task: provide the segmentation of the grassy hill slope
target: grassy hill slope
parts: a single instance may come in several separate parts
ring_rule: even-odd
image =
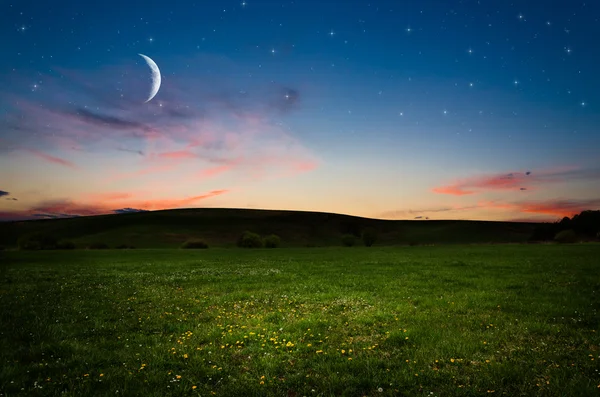
[[[398,221],[370,219],[338,214],[295,211],[208,208],[204,209],[182,209],[99,216],[0,223],[0,245],[14,248],[20,236],[38,231],[52,234],[58,238],[71,240],[79,247],[84,247],[91,243],[101,242],[113,247],[122,244],[128,244],[140,248],[163,248],[178,247],[189,238],[196,237],[206,240],[210,246],[233,246],[241,233],[248,230],[264,235],[274,233],[281,237],[283,246],[321,246],[340,245],[340,237],[347,232],[359,235],[365,227],[374,227],[379,233],[378,245],[449,243],[497,243],[524,242],[531,234],[535,224],[527,223],[441,220],[413,221]]]

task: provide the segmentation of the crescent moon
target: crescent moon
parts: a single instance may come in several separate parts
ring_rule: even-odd
[[[138,54],[144,59],[150,68],[152,73],[152,85],[150,93],[148,99],[144,102],[146,103],[153,99],[153,98],[158,92],[160,88],[161,82],[161,76],[160,71],[157,65],[151,58],[147,56],[142,54]]]

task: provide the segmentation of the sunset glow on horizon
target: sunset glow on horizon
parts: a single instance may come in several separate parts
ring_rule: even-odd
[[[5,49],[0,66],[0,221],[78,216],[178,208],[251,208],[329,212],[384,219],[457,219],[549,222],[600,206],[600,79],[595,37],[600,37],[600,3],[557,1],[553,7],[541,7],[537,1],[488,6],[474,2],[388,1],[330,3],[276,1],[150,2],[143,8],[111,0],[95,3],[64,1],[57,4],[29,0],[0,4],[0,25]],[[158,64],[162,78],[157,95],[146,103],[153,80],[141,52]]]

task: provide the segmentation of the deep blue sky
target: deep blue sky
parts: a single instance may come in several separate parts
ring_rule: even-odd
[[[0,5],[0,31],[4,56],[0,58],[0,115],[1,191],[10,193],[0,205],[5,217],[106,212],[121,206],[155,208],[198,205],[322,210],[376,217],[412,218],[415,214],[437,218],[507,219],[549,219],[600,205],[600,190],[596,187],[600,173],[600,49],[600,3],[591,1],[516,2],[462,1],[179,1],[109,2],[70,2],[8,1]],[[161,69],[163,83],[156,98],[142,105],[148,74],[138,52],[152,57]]]

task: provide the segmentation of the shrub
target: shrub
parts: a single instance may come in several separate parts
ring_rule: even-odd
[[[199,239],[191,239],[185,242],[184,242],[181,248],[186,249],[206,249],[208,248],[208,244],[203,240]]]
[[[365,246],[370,247],[376,242],[378,236],[377,235],[377,231],[373,228],[366,228],[362,233],[362,239]]]
[[[91,249],[108,249],[109,247],[108,245],[104,243],[97,242],[91,244],[86,248]]]
[[[355,245],[355,241],[356,239],[354,235],[352,234],[346,234],[342,236],[342,244],[347,247],[351,247]]]
[[[136,248],[132,245],[124,244],[122,244],[116,247],[118,249],[134,249]]]
[[[560,232],[555,235],[554,240],[559,243],[575,243],[579,240],[578,239],[577,235],[574,230],[570,229],[566,230],[564,230]]]
[[[415,241],[411,241],[407,244],[409,244],[409,246],[418,246],[419,244],[419,243]]]
[[[245,248],[263,248],[263,242],[261,238],[258,234],[249,231],[245,231],[239,238],[237,243],[238,247]]]
[[[18,240],[18,245],[19,249],[24,250],[47,250],[56,249],[57,243],[57,239],[52,236],[37,232],[39,233],[35,233],[23,236]]]
[[[73,242],[64,240],[59,242],[58,242],[56,246],[56,249],[61,250],[71,250],[75,249],[75,245]]]
[[[281,240],[279,236],[273,234],[264,238],[264,246],[267,248],[276,248],[280,246]]]

